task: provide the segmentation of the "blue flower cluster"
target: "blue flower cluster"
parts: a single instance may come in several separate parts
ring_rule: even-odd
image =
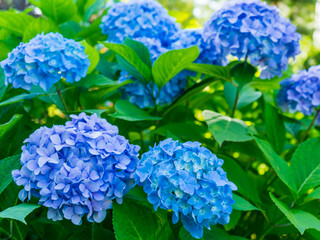
[[[22,43],[8,54],[8,58],[1,62],[1,66],[4,70],[5,76],[5,81],[6,85],[12,83],[14,88],[23,88],[27,90],[31,89],[33,85],[38,85],[46,91],[49,89],[62,78],[65,78],[67,82],[75,82],[86,76],[90,62],[90,61],[84,51],[85,48],[79,43],[73,40],[64,38],[61,34],[55,33],[43,34],[38,34],[38,35],[27,43]]]
[[[284,80],[280,82],[281,88],[277,96],[278,103],[281,108],[285,111],[289,110],[290,113],[301,112],[305,115],[311,115],[319,108],[320,104],[320,66],[314,66],[310,67],[308,71],[304,70],[299,73],[292,76],[288,79]],[[320,123],[320,115],[317,120],[317,123]]]
[[[291,57],[293,58],[300,53],[300,46],[299,42],[301,35],[296,32],[296,27],[289,20],[284,18],[279,15],[279,10],[274,6],[272,7],[257,0],[240,0],[227,4],[221,9],[215,12],[211,17],[204,25],[203,37],[205,42],[210,45],[215,46],[222,55],[226,56],[230,54],[238,58],[248,58],[253,66],[261,66],[261,78],[271,78],[275,76],[281,76],[283,71],[287,69],[288,62]]]
[[[144,190],[148,195],[148,201],[154,205],[155,211],[159,207],[167,210],[172,208],[173,214],[172,219],[173,223],[177,223],[180,217],[185,228],[196,238],[201,238],[203,234],[203,226],[210,229],[210,225],[219,223],[222,224],[228,224],[234,201],[232,197],[232,191],[237,189],[233,183],[227,180],[226,174],[221,167],[224,161],[219,159],[206,148],[200,146],[201,144],[197,142],[191,142],[181,143],[168,139],[161,142],[147,152],[143,154],[134,176],[138,184],[142,186]]]
[[[102,33],[108,35],[108,41],[116,43],[121,43],[127,37],[136,40],[136,38],[146,37],[152,39],[159,39],[163,47],[168,47],[171,43],[171,39],[176,32],[180,29],[179,25],[176,23],[174,18],[169,16],[165,8],[155,0],[132,0],[126,3],[122,2],[115,3],[108,11],[108,14],[102,18],[102,22],[100,26]]]
[[[184,73],[179,74],[172,79],[161,89],[160,94],[158,88],[155,84],[151,83],[145,85],[139,82],[131,76],[126,72],[122,71],[118,80],[119,82],[123,82],[130,79],[137,83],[131,83],[125,86],[122,90],[123,98],[128,100],[132,103],[137,105],[140,108],[151,108],[155,106],[154,101],[156,104],[161,106],[169,104],[182,94],[187,84],[187,79]]]
[[[39,198],[39,204],[49,207],[48,218],[55,220],[70,219],[75,224],[81,224],[83,215],[87,215],[88,222],[102,222],[106,215],[106,210],[111,208],[114,199],[120,204],[124,195],[134,186],[133,174],[137,167],[139,146],[129,144],[128,140],[118,134],[118,128],[110,124],[96,115],[88,116],[83,112],[79,116],[71,115],[72,121],[68,121],[64,126],[42,127],[34,132],[25,142],[21,158],[22,169],[11,172],[17,185],[24,185],[18,196],[23,202],[26,198],[30,199],[32,195]]]
[[[203,36],[203,29],[184,29],[176,33],[175,41],[172,44],[171,48],[174,49],[182,49],[191,47],[197,45],[199,48],[200,55],[196,61],[198,63],[209,64],[220,65],[224,65],[227,63],[226,58],[222,56],[221,52],[218,52],[218,51],[214,45],[209,45],[205,43],[202,36]]]

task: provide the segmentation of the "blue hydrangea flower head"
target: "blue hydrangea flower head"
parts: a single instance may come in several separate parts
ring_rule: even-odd
[[[150,83],[147,86],[141,83],[131,76],[125,71],[121,71],[120,76],[118,80],[120,83],[130,79],[131,80],[135,81],[135,83],[131,83],[126,85],[122,89],[122,97],[127,100],[136,105],[140,108],[151,108],[155,107],[154,101],[154,97],[157,105],[163,106],[171,103],[181,95],[182,95],[186,87],[187,83],[187,76],[184,74],[179,74],[163,86],[159,94],[159,88],[154,84]]]
[[[218,51],[214,45],[206,44],[203,39],[203,29],[184,29],[178,32],[177,32],[175,37],[174,38],[175,40],[172,44],[172,49],[182,49],[191,47],[197,45],[199,48],[200,54],[198,58],[195,62],[198,63],[208,64],[221,65],[225,65],[227,62],[225,57],[223,57],[220,51]]]
[[[169,16],[167,10],[155,0],[131,0],[128,2],[119,2],[115,4],[108,10],[108,14],[102,18],[102,22],[99,26],[104,34],[108,35],[108,42],[120,43],[127,37],[134,39],[144,37],[159,39],[163,47],[168,47],[174,34],[179,30],[179,26],[176,22],[174,18]]]
[[[22,43],[14,49],[8,54],[8,58],[4,60],[0,63],[2,68],[4,69],[6,85],[12,84],[14,88],[22,88],[27,90],[31,89],[33,85],[38,85],[46,91],[50,89],[52,85],[58,82],[61,78],[65,78],[67,82],[75,82],[86,76],[90,62],[90,61],[84,51],[85,47],[73,40],[64,38],[60,33],[52,33],[44,34],[42,33],[33,38],[27,43]]]
[[[171,209],[173,213],[172,219],[173,223],[177,223],[180,217],[185,229],[190,232],[193,237],[197,238],[201,238],[203,234],[203,227],[210,229],[210,225],[219,223],[226,224],[229,222],[233,204],[232,191],[237,189],[235,185],[227,179],[226,174],[222,168],[223,161],[214,154],[197,142],[190,142],[182,143],[170,139],[166,139],[143,154],[134,176],[138,184],[142,186],[144,190],[148,195],[148,201],[153,204],[155,211],[159,207],[166,210]]]
[[[316,112],[320,105],[320,66],[313,66],[306,70],[301,71],[297,74],[292,75],[289,79],[284,80],[280,82],[281,88],[277,96],[278,104],[281,108],[285,111],[289,110],[290,113],[300,112],[304,114],[309,116]],[[320,122],[320,115],[317,120],[318,125]]]
[[[211,17],[204,25],[204,29],[203,36],[205,43],[216,47],[219,52],[224,56],[232,55],[240,59],[248,58],[253,66],[261,66],[261,78],[271,78],[275,76],[281,76],[283,71],[287,69],[289,59],[294,57],[300,53],[300,46],[299,42],[301,35],[296,32],[296,27],[289,20],[284,18],[279,15],[279,9],[274,6],[268,6],[267,3],[256,0],[239,0],[228,3],[221,9],[215,12]]]
[[[121,204],[123,196],[132,188],[134,183],[133,174],[137,167],[139,146],[130,144],[124,137],[118,134],[118,128],[110,124],[104,119],[99,118],[96,114],[89,116],[82,112],[79,116],[71,115],[72,120],[61,126],[53,126],[52,128],[42,127],[31,134],[29,138],[25,140],[25,144],[22,148],[21,162],[22,168],[11,173],[16,184],[23,187],[19,194],[19,198],[23,201],[32,196],[39,198],[39,204],[48,207],[48,218],[54,220],[70,219],[74,224],[81,225],[82,217],[86,215],[89,222],[102,222],[106,215],[106,210],[111,208],[114,200]]]

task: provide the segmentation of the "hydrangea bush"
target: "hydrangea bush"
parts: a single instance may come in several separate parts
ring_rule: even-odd
[[[0,239],[110,239],[171,240],[210,239],[273,239],[319,239],[320,229],[319,200],[320,185],[319,178],[320,134],[319,130],[320,97],[319,66],[312,66],[307,70],[291,68],[290,62],[300,53],[300,36],[298,29],[284,17],[278,8],[259,0],[231,1],[213,13],[201,29],[192,19],[173,18],[170,14],[177,15],[155,0],[103,1],[54,0],[50,1],[30,1],[42,11],[36,19],[26,11],[0,11],[0,66]]]

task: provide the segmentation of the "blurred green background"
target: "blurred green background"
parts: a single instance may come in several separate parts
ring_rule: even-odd
[[[289,19],[298,27],[298,32],[302,33],[301,47],[302,53],[293,62],[292,60],[293,71],[296,72],[300,69],[308,68],[312,65],[316,65],[320,64],[320,0],[267,0],[268,4],[275,5],[281,10],[281,15]],[[201,27],[214,11],[220,8],[224,3],[233,0],[157,0],[169,10],[170,15],[176,17],[178,22],[182,24],[183,28],[196,28]],[[12,8],[20,10],[30,7],[30,5],[27,0],[0,0],[0,9],[7,9]],[[106,6],[113,3],[111,1],[106,1]],[[96,0],[86,0],[92,2]]]

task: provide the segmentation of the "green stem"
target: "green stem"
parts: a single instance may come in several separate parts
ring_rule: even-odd
[[[268,182],[266,188],[272,185],[277,179],[277,175],[274,175],[270,181],[269,180],[269,184]]]
[[[156,102],[160,94],[160,88],[156,96],[153,95],[155,83],[153,83],[152,86],[151,92],[151,96],[153,100],[155,108],[154,109],[155,113],[154,113],[157,118],[158,116],[158,109],[157,102]],[[155,132],[154,137],[155,142],[158,142],[159,138],[158,140],[158,133],[157,135]],[[159,124],[159,120],[156,120],[155,123],[156,129],[157,129]]]
[[[240,90],[239,92],[239,87],[237,87],[237,90],[235,102],[233,108],[231,115],[231,118],[233,118],[236,110],[237,108],[239,98],[239,94]]]
[[[155,104],[155,116],[158,117],[158,111],[156,103]],[[155,142],[158,142],[159,138],[157,133],[153,133],[155,134]],[[156,130],[158,128],[159,124],[159,120],[156,120],[155,122]]]
[[[91,236],[93,240],[95,236],[94,231],[95,224],[93,221],[92,225],[91,229],[92,227],[91,231],[92,229],[91,235],[93,236]]]
[[[58,84],[55,84],[56,89],[58,94],[63,106],[64,106],[65,111],[66,113],[69,112],[68,108],[64,99],[58,86]]]
[[[14,223],[15,225],[19,235],[20,239],[23,240],[24,239],[20,230],[17,223],[15,221]]]
[[[13,236],[13,219],[11,219],[10,222],[10,236],[9,237]]]
[[[295,202],[293,200],[292,202],[289,208],[290,208],[290,209],[294,207]]]
[[[316,120],[320,113],[320,108],[319,108],[316,113],[312,121],[307,130],[305,134],[301,139],[298,144],[299,145],[305,140],[309,133],[316,121]]]

